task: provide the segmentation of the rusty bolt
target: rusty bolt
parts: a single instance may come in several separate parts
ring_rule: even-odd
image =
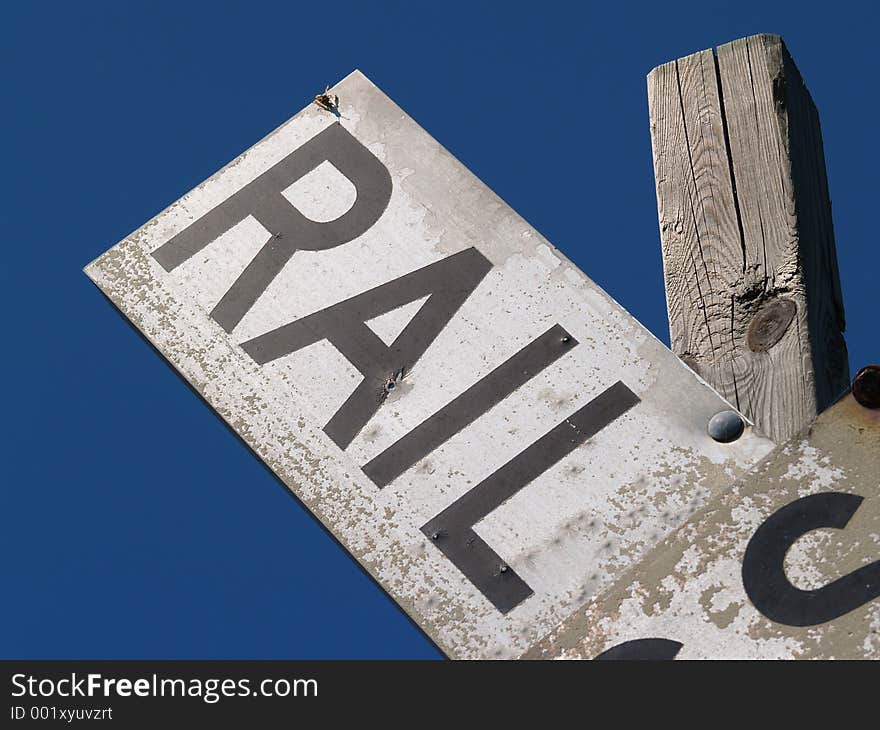
[[[852,392],[855,399],[863,406],[869,408],[880,408],[880,365],[869,365],[860,369],[855,376],[852,385]]]

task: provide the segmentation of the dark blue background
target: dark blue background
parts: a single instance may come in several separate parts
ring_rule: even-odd
[[[576,4],[360,2],[274,3],[3,3],[2,32],[2,331],[2,580],[0,655],[6,658],[213,658],[438,657],[439,652],[105,301],[80,268],[305,106],[316,92],[358,67],[500,195],[665,342],[667,335],[644,77],[653,65],[758,31],[782,33],[813,94],[823,125],[853,368],[877,359],[877,15],[868,4],[737,2]]]

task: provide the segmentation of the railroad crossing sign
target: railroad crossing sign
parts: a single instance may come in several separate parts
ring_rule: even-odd
[[[364,77],[356,71],[328,92],[327,104],[310,106],[88,266],[85,272],[448,655],[457,658],[518,658],[556,625],[612,584],[622,573],[768,452],[774,445],[747,426],[738,439],[715,441],[706,431],[712,416],[731,407]]]

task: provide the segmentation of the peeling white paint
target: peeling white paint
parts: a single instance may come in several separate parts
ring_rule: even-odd
[[[820,589],[880,558],[876,533],[880,520],[880,489],[876,477],[880,472],[880,421],[848,397],[820,416],[805,438],[797,438],[778,449],[739,483],[707,503],[703,510],[640,563],[633,566],[609,590],[576,611],[529,650],[528,657],[591,658],[619,643],[656,636],[683,644],[676,659],[880,658],[880,599],[875,598],[828,621],[810,626],[790,626],[768,619],[751,603],[742,582],[743,557],[756,530],[774,513],[801,497],[833,491],[860,495],[863,501],[844,529],[814,529],[796,540],[785,555],[784,570],[790,583],[804,592]]]

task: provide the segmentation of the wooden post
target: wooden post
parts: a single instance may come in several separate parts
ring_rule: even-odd
[[[849,385],[848,358],[842,334],[845,324],[819,120],[813,101],[780,36],[755,35],[658,66],[648,76],[650,120],[672,350],[769,436],[780,442],[793,435],[836,399]]]

